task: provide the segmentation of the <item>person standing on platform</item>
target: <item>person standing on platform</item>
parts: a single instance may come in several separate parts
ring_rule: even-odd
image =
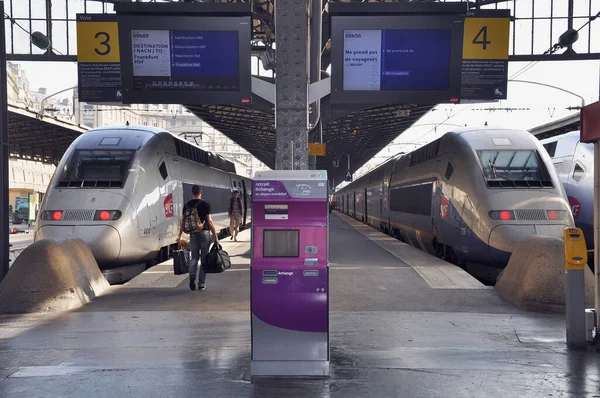
[[[180,225],[179,236],[177,240],[180,243],[186,221],[186,214],[189,218],[193,217],[193,213],[197,214],[201,228],[187,227],[193,231],[190,234],[190,249],[192,258],[189,269],[189,286],[191,290],[196,290],[196,273],[198,272],[198,286],[199,290],[206,290],[206,283],[205,285],[206,274],[202,266],[206,263],[209,251],[210,241],[210,232],[212,232],[216,245],[218,245],[219,241],[211,215],[211,208],[209,203],[202,199],[202,191],[199,185],[194,185],[192,188],[193,199],[189,200],[185,205],[183,214]],[[195,224],[187,219],[188,224]],[[200,269],[198,270],[198,265],[200,259]],[[189,212],[195,208],[196,212]]]
[[[231,240],[237,241],[237,234],[238,234],[242,216],[243,212],[243,207],[242,202],[239,196],[239,190],[235,189],[233,193],[233,196],[230,200],[228,209],[228,213],[230,220],[230,228]]]

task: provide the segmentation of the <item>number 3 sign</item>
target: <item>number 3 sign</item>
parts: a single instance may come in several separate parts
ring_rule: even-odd
[[[116,20],[108,20],[112,15],[105,16],[103,15],[82,15],[78,17],[77,26],[77,40],[78,62],[93,63],[105,63],[120,62],[118,34],[118,25]],[[108,19],[103,21],[97,21],[100,19]],[[87,21],[85,18],[93,19]]]

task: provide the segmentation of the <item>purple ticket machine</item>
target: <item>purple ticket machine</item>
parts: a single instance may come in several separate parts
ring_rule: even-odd
[[[252,254],[251,271],[251,324],[252,338],[251,376],[329,376],[328,263],[328,190],[327,175],[325,171],[306,170],[298,171],[276,170],[257,172],[253,184]]]

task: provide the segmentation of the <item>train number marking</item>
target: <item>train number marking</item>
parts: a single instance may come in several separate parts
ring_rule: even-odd
[[[143,231],[143,235],[150,235],[151,231],[151,228],[144,228]]]

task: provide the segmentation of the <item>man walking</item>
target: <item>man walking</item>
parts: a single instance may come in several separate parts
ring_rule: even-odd
[[[210,204],[202,199],[202,191],[199,185],[193,185],[192,190],[193,198],[185,204],[180,226],[179,236],[177,240],[179,242],[184,231],[189,232],[190,238],[190,249],[192,257],[189,269],[189,286],[191,290],[196,290],[196,276],[199,259],[200,261],[200,269],[198,272],[198,286],[199,290],[206,290],[206,283],[205,285],[206,274],[202,266],[206,264],[210,243],[210,235],[209,230],[214,235],[215,244],[219,243],[218,237],[211,216],[211,211]]]
[[[237,236],[239,229],[243,212],[242,202],[239,196],[239,190],[235,189],[233,193],[233,196],[230,200],[228,209],[228,213],[230,220],[230,228],[231,240],[237,241]]]

